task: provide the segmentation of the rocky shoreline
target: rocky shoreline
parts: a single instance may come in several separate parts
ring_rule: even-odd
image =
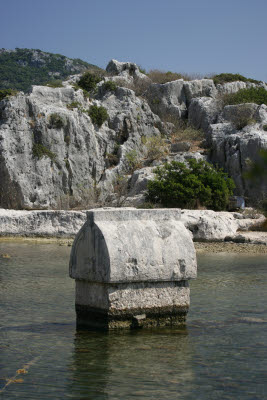
[[[243,213],[231,212],[217,212],[209,210],[181,210],[181,221],[190,232],[198,252],[226,252],[249,253],[267,253],[267,232],[262,232],[256,230],[265,220],[264,216],[248,210]],[[80,211],[61,211],[43,210],[27,211],[0,209],[0,241],[21,241],[39,243],[57,243],[60,245],[71,245],[74,238],[86,220],[86,210]]]

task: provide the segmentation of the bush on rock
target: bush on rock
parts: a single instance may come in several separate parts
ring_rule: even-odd
[[[155,171],[156,176],[154,180],[148,183],[148,189],[147,200],[155,203],[159,203],[166,207],[196,208],[202,206],[218,211],[226,209],[229,201],[229,196],[233,195],[233,190],[235,186],[233,180],[225,173],[221,170],[215,168],[210,164],[202,160],[198,161],[193,159],[189,159],[187,164],[174,161],[161,167],[157,167]]]
[[[109,116],[107,111],[105,107],[101,106],[100,106],[95,105],[91,106],[88,113],[94,125],[95,124],[99,126],[97,127],[101,127],[103,123],[107,120]]]
[[[98,83],[103,79],[103,77],[100,73],[88,71],[84,73],[78,82],[78,86],[84,90],[88,92],[96,91],[95,90],[96,88]]]
[[[235,93],[233,93],[225,95],[223,101],[224,101],[224,105],[231,105],[247,103],[254,103],[259,105],[263,104],[267,105],[267,91],[262,87],[252,87],[248,89],[242,89]]]

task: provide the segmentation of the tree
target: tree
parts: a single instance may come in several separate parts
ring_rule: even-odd
[[[217,211],[226,209],[229,201],[229,196],[233,195],[233,190],[235,186],[233,180],[225,173],[220,169],[216,169],[210,164],[204,161],[197,161],[194,159],[189,159],[186,164],[174,161],[161,167],[157,167],[155,171],[156,176],[154,180],[148,183],[148,192],[147,196],[148,200],[154,203],[159,203],[166,207],[195,208],[199,206],[203,206]]]

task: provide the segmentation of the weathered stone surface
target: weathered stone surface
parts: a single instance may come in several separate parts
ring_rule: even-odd
[[[106,68],[107,73],[110,75],[107,79],[110,79],[119,84],[123,83],[123,82],[127,85],[141,84],[144,83],[144,90],[146,86],[145,83],[149,84],[151,81],[145,74],[141,73],[138,67],[135,63],[129,62],[120,62],[114,59],[109,62]]]
[[[128,208],[122,209],[101,209],[88,212],[88,220],[77,235],[73,245],[70,260],[70,276],[76,280],[76,309],[78,325],[86,325],[91,327],[114,328],[129,328],[137,326],[174,325],[184,323],[189,306],[189,288],[186,280],[196,277],[196,254],[190,235],[180,220],[180,210],[176,209],[147,210]]]
[[[188,112],[188,121],[190,125],[196,129],[201,129],[204,131],[208,130],[210,124],[216,123],[219,112],[219,107],[218,103],[215,99],[208,97],[201,97],[199,98],[193,98],[189,105]]]
[[[193,98],[202,97],[215,97],[217,94],[217,90],[212,79],[202,79],[200,80],[196,80],[188,81],[184,82],[184,90],[188,105],[189,104]]]
[[[224,107],[221,116],[220,114],[219,122],[226,122],[224,121],[231,122],[237,129],[242,129],[243,124],[245,128],[245,126],[251,122],[256,123],[257,121],[255,120],[259,106],[257,104],[249,103],[243,103],[245,104],[235,105],[228,105]]]
[[[143,147],[141,136],[156,136],[160,134],[155,126],[161,123],[159,117],[153,114],[146,102],[135,96],[133,91],[123,88],[118,88],[115,93],[107,92],[103,96],[91,101],[84,97],[81,90],[75,91],[72,86],[62,88],[34,87],[32,93],[28,95],[19,94],[1,102],[0,145],[0,206],[12,208],[45,208],[58,207],[63,197],[70,197],[77,204],[88,203],[93,196],[96,186],[104,199],[112,189],[112,182],[117,174],[124,173],[127,166],[126,154],[134,150],[138,154],[142,154]],[[109,114],[109,121],[104,123],[100,128],[93,124],[86,110],[93,104],[105,106]],[[118,164],[112,171],[107,169],[105,160],[106,154],[112,154],[119,145]],[[42,145],[51,153],[41,154],[40,159],[34,153],[34,145]],[[52,125],[50,119],[53,113],[60,117],[62,123],[58,128]],[[75,101],[80,106],[70,109],[66,107]]]
[[[236,194],[244,196],[251,200],[250,201],[255,202],[259,201],[265,197],[267,192],[267,180],[263,176],[261,180],[257,180],[252,182],[244,177],[244,174],[249,171],[251,164],[256,162],[260,162],[260,149],[267,149],[267,136],[266,132],[262,130],[259,124],[247,126],[240,131],[236,131],[232,124],[222,124],[211,125],[210,128],[211,154],[210,153],[211,161],[217,163],[219,166],[224,168],[234,180],[236,187]],[[229,133],[226,135],[227,129]]]
[[[128,208],[120,209],[100,209],[88,212],[88,220],[76,237],[73,247],[70,264],[70,274],[72,278],[88,280],[95,282],[125,282],[148,281],[170,281],[190,279],[196,276],[196,264],[194,248],[191,244],[190,236],[180,221],[180,210],[174,209],[141,210]],[[88,263],[84,265],[84,258],[88,259]]]
[[[25,211],[0,209],[0,236],[52,237],[63,237],[70,238],[75,236],[87,220],[86,211]],[[217,212],[206,210],[181,210],[181,221],[185,226],[193,235],[194,240],[214,241],[223,240],[228,236],[233,237],[241,230],[243,235],[248,235],[247,241],[253,242],[256,240],[251,232],[246,233],[257,226],[261,225],[265,219],[263,215],[257,214],[253,211],[246,210],[245,214],[239,213]]]
[[[142,283],[112,284],[106,285],[84,281],[76,281],[76,297],[75,301],[76,305],[77,322],[78,326],[83,326],[92,328],[113,329],[124,328],[128,329],[142,327],[176,326],[185,324],[186,319],[186,315],[189,309],[190,299],[190,290],[187,281],[150,283],[150,282]]]
[[[234,212],[217,212],[210,210],[181,210],[181,219],[187,229],[191,231],[194,241],[223,241],[227,236],[233,238],[239,235],[239,231],[247,231],[264,222],[265,218],[263,215],[259,214],[253,217],[250,215]]]
[[[24,211],[0,209],[0,236],[24,236],[35,237],[33,236],[42,237],[75,237],[75,236],[86,220],[86,211]]]
[[[172,123],[172,118],[176,120],[186,116],[186,97],[184,91],[184,81],[181,79],[163,84],[157,84],[155,83],[149,86],[145,94],[152,111],[158,115],[162,118],[166,118],[167,114]]]

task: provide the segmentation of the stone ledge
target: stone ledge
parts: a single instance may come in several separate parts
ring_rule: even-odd
[[[155,221],[170,220],[181,220],[181,210],[176,208],[172,209],[139,209],[127,207],[128,208],[110,208],[108,207],[106,208],[91,210],[87,212],[87,217],[90,222],[107,221],[118,221],[139,220],[151,220]]]

